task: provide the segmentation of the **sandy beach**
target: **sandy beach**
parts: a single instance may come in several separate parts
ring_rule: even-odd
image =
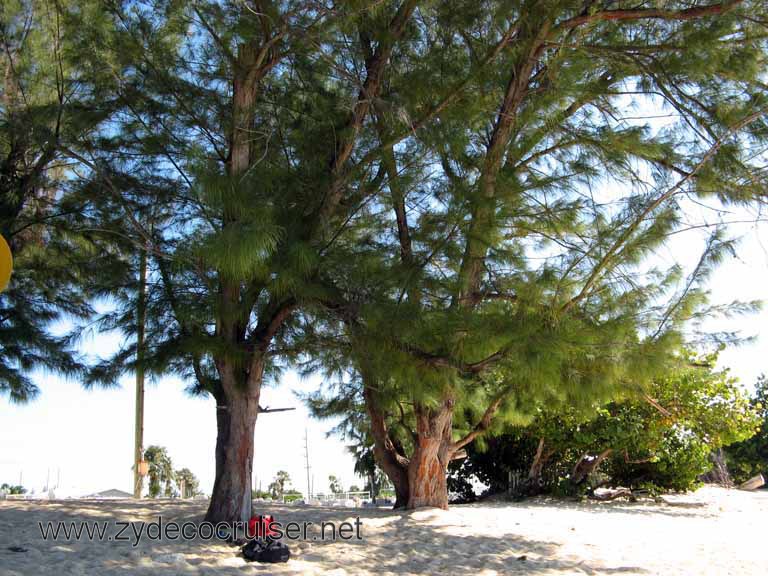
[[[164,521],[201,521],[206,502],[118,501],[0,501],[0,573],[4,576],[24,575],[143,574],[171,575],[184,574],[330,574],[338,576],[364,574],[606,574],[720,575],[729,574],[765,574],[764,526],[768,511],[768,491],[752,493],[706,487],[695,493],[665,497],[667,503],[573,502],[549,499],[456,506],[447,511],[429,509],[412,512],[365,509],[345,509],[275,506],[268,510],[283,522],[353,521],[360,516],[362,540],[313,542],[320,529],[311,528],[307,540],[288,542],[294,555],[288,563],[276,565],[249,563],[237,554],[240,549],[217,542],[152,540],[145,539],[140,542],[43,541],[37,522],[62,521],[153,522],[160,514]]]

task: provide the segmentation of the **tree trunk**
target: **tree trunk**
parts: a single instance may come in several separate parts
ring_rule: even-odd
[[[371,422],[371,432],[374,442],[374,458],[379,466],[393,484],[396,496],[394,508],[403,508],[407,505],[409,496],[408,459],[398,451],[389,435],[385,417],[379,409],[373,388],[365,384],[364,389],[365,406]]]
[[[712,483],[727,487],[733,487],[734,484],[730,475],[728,468],[724,450],[720,448],[709,455],[709,459],[713,466],[711,470],[702,476],[706,483]]]
[[[376,469],[374,464],[373,469],[369,475],[369,485],[371,493],[371,499],[373,504],[376,505],[377,501],[378,491],[378,487],[376,484]]]
[[[540,494],[543,490],[544,484],[542,477],[544,467],[554,452],[546,448],[546,444],[544,438],[540,438],[538,443],[536,452],[534,458],[530,467],[527,479],[523,488],[525,495],[532,496]]]
[[[393,509],[403,509],[407,507],[410,492],[407,471],[405,470],[398,472],[399,479],[397,482],[391,478],[395,491],[395,501],[393,505]]]
[[[430,409],[418,404],[414,407],[417,420],[417,430],[416,447],[409,460],[408,473],[409,494],[407,508],[412,509],[423,507],[438,507],[444,509],[448,509],[447,467],[453,455],[451,444],[453,401],[448,399],[437,409]]]
[[[545,448],[545,439],[540,437],[534,459],[529,470],[528,479],[529,482],[534,482],[538,483],[541,477],[544,465],[547,459],[544,448]]]
[[[603,461],[612,454],[613,450],[611,449],[607,449],[596,456],[592,456],[585,452],[573,468],[570,480],[572,484],[577,486],[587,481],[591,475],[595,472]]]
[[[408,469],[409,493],[407,508],[412,509],[423,507],[438,507],[444,509],[448,509],[447,476],[447,462],[441,459],[440,455],[442,442],[440,438],[420,437],[419,444],[410,459],[410,464]]]
[[[235,393],[230,392],[222,402],[217,400],[216,474],[211,498],[205,519],[211,523],[223,522],[248,521],[252,514],[251,489],[255,426],[258,413],[258,392],[254,395],[252,390]]]
[[[205,520],[212,522],[247,522],[251,516],[251,488],[255,425],[259,410],[258,406],[263,366],[258,358],[252,356],[250,371],[244,373],[241,366],[224,356],[215,359],[221,384],[217,395],[217,423],[216,468],[213,490]],[[234,68],[232,110],[232,124],[230,136],[230,155],[227,168],[230,176],[239,178],[246,174],[250,166],[253,111],[258,85],[262,72],[257,65],[256,51],[250,43],[238,46],[237,64]],[[241,281],[225,276],[221,282],[220,297],[220,310],[216,328],[217,336],[233,349],[237,349],[244,337],[245,332],[240,298]],[[237,215],[225,206],[222,214],[225,229],[236,224]]]

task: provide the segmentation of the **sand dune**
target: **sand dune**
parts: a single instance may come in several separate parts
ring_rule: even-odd
[[[194,521],[202,519],[206,502],[60,501],[0,501],[0,575],[156,574],[160,575],[325,574],[336,575],[403,574],[635,574],[684,575],[765,574],[768,567],[764,546],[768,492],[750,493],[707,487],[694,494],[668,497],[668,503],[577,503],[542,498],[521,503],[488,503],[453,507],[450,511],[424,510],[411,513],[364,509],[358,510],[277,506],[269,510],[282,521],[312,522],[353,520],[358,514],[362,520],[361,541],[312,542],[319,530],[312,529],[306,541],[288,543],[295,555],[287,564],[267,565],[246,562],[238,555],[239,549],[220,543],[197,541],[143,540],[137,547],[128,542],[42,541],[37,522],[80,521],[155,521],[160,514],[164,521]]]

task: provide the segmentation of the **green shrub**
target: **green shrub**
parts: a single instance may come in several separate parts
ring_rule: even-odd
[[[763,375],[757,381],[751,402],[753,409],[761,416],[761,424],[756,434],[749,438],[726,447],[727,464],[734,482],[741,483],[758,474],[768,477],[768,379]]]

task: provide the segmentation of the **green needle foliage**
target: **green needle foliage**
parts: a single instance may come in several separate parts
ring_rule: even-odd
[[[89,110],[109,113],[107,121],[62,150],[77,166],[73,197],[90,202],[84,213],[121,263],[120,271],[96,277],[96,292],[109,298],[99,326],[126,334],[126,346],[89,372],[88,382],[109,384],[139,365],[151,376],[173,371],[189,379],[193,391],[213,395],[217,405],[217,472],[208,520],[248,519],[254,432],[262,384],[293,362],[347,376],[366,410],[376,459],[388,475],[409,476],[409,506],[446,503],[444,470],[466,445],[495,427],[527,417],[540,402],[586,406],[612,398],[617,388],[648,385],[668,364],[684,336],[684,321],[706,314],[705,276],[734,246],[720,227],[711,230],[698,267],[655,270],[648,263],[667,239],[687,226],[690,202],[750,203],[760,199],[766,184],[759,162],[765,138],[765,62],[764,1],[702,2],[602,2],[493,0],[448,2],[386,1],[179,2],[172,0],[126,0],[61,10],[63,23],[82,21],[71,37],[78,86],[91,86]],[[136,350],[138,269],[145,256],[148,262],[145,350]],[[657,123],[645,121],[651,109],[668,115]]]
[[[90,197],[78,193],[79,162],[74,159],[112,112],[109,81],[101,66],[84,72],[80,55],[91,44],[103,23],[94,12],[96,2],[8,1],[0,7],[0,223],[0,232],[10,245],[14,260],[14,272],[8,289],[0,295],[0,391],[15,402],[26,402],[39,392],[29,376],[35,368],[75,377],[84,374],[83,360],[76,352],[79,322],[92,315],[91,301],[100,294],[96,277],[113,281],[123,273],[123,262],[112,244],[99,233]]]
[[[382,200],[361,223],[348,266],[334,272],[347,303],[336,317],[340,323],[308,332],[327,351],[326,367],[352,370],[367,394],[368,405],[387,425],[378,427],[378,449],[409,471],[410,506],[447,504],[444,483],[423,476],[440,474],[468,443],[508,422],[521,421],[538,402],[582,408],[607,401],[623,388],[646,388],[674,364],[675,351],[692,335],[685,323],[718,311],[706,305],[706,280],[713,267],[735,249],[723,226],[712,226],[695,267],[652,268],[649,264],[670,237],[687,228],[694,203],[739,204],[764,201],[765,173],[759,162],[766,141],[766,89],[759,78],[765,63],[765,29],[749,15],[762,4],[729,3],[712,5],[668,2],[662,4],[483,2],[419,12],[433,51],[414,68],[396,66],[387,83],[389,96],[375,110],[386,189]],[[446,106],[433,123],[419,124],[420,112],[443,103],[430,98],[430,91],[456,85],[456,106]],[[387,433],[397,425],[409,429],[403,451]],[[650,110],[665,115],[664,121],[648,122]],[[330,348],[338,330],[347,341]],[[735,305],[744,312],[754,305]]]
[[[361,160],[373,147],[368,126],[371,106],[396,45],[404,36],[416,2],[390,3],[375,9],[354,2],[338,6],[312,2],[258,3],[183,3],[161,1],[110,3],[104,8],[116,25],[104,41],[120,85],[116,100],[120,113],[93,151],[87,188],[103,190],[101,215],[148,254],[149,262],[146,338],[141,363],[150,376],[172,371],[190,379],[192,392],[210,394],[216,399],[219,428],[216,481],[208,518],[221,521],[250,517],[250,476],[253,453],[253,434],[262,382],[276,375],[293,353],[293,329],[307,311],[332,305],[335,288],[323,278],[325,268],[350,256],[339,240],[358,222],[360,208],[379,190],[381,178],[372,173],[373,160]],[[135,283],[112,286],[112,309],[101,318],[101,328],[120,329],[130,336],[135,332]],[[135,367],[139,353],[130,342],[90,373],[90,383],[109,383]],[[358,43],[361,35],[377,45],[367,59]]]

